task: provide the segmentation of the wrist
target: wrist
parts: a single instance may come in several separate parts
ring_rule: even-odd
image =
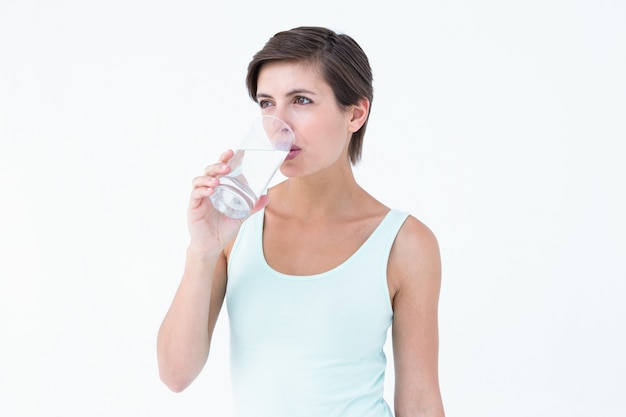
[[[187,251],[187,256],[195,258],[202,259],[216,258],[222,253],[223,249],[222,247],[208,247],[204,245],[200,245],[192,243],[188,244]]]

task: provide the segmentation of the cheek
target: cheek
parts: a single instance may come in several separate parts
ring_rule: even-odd
[[[333,137],[333,141],[334,145],[342,150],[347,147],[351,139],[352,133],[349,129],[349,124],[345,118],[337,118],[333,124],[330,128],[329,137]]]
[[[345,116],[338,114],[328,114],[321,116],[314,117],[310,115],[301,114],[299,118],[294,121],[296,137],[296,144],[300,143],[303,147],[310,147],[310,151],[318,152],[333,157],[342,152],[349,142],[351,137],[351,132],[348,131],[349,126]]]

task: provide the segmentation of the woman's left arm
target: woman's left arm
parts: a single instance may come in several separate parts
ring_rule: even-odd
[[[444,410],[439,386],[438,367],[438,306],[441,281],[441,261],[437,240],[431,230],[418,220],[410,216],[401,229],[392,248],[388,270],[388,278],[391,291],[394,314],[392,331],[395,379],[394,408],[396,417],[444,417]]]

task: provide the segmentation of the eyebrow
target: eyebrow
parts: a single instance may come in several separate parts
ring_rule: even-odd
[[[295,89],[290,91],[284,96],[289,97],[295,95],[303,94],[310,95],[315,95],[317,94],[312,91],[304,89]],[[256,96],[257,100],[261,98],[272,98],[272,96],[268,94],[264,93],[258,93]]]

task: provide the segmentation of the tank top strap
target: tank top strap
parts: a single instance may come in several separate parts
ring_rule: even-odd
[[[262,245],[262,234],[264,219],[264,209],[262,209],[248,217],[243,223],[234,241],[228,261],[228,269],[230,270],[232,265],[230,261],[238,256],[240,252],[244,252],[243,260],[247,258],[256,262],[260,262],[264,260],[262,250],[260,251],[255,250],[257,244]]]
[[[382,255],[386,255],[384,258],[386,262],[392,246],[400,229],[408,217],[409,213],[394,209],[391,209],[386,215],[370,237],[366,243],[364,249],[377,257]]]

